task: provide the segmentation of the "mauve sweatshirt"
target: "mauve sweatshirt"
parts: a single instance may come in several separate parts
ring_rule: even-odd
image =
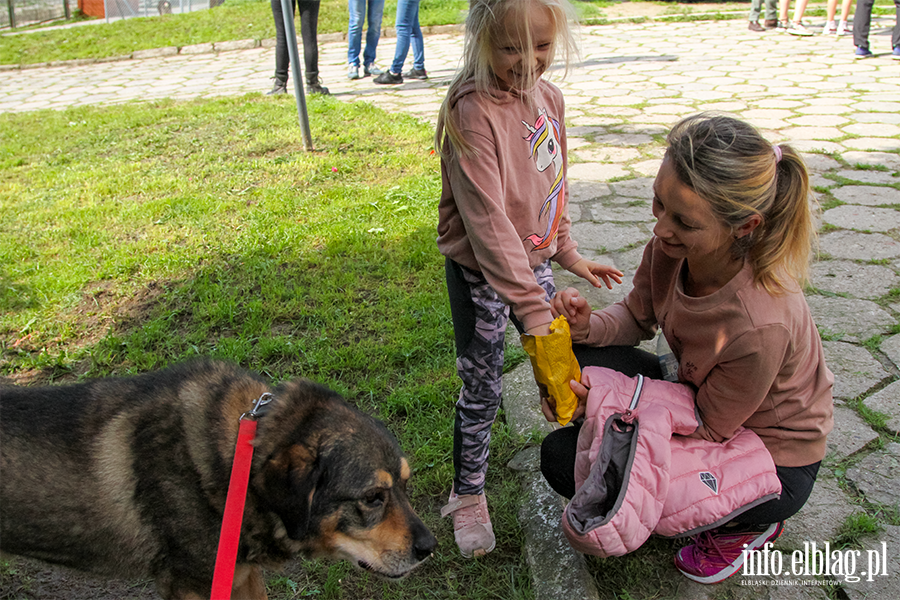
[[[620,302],[592,313],[590,335],[584,343],[597,346],[632,345],[652,337],[659,325],[679,362],[679,380],[696,388],[696,402],[702,424],[695,435],[715,442],[730,438],[740,425],[757,432],[778,465],[788,467],[806,466],[823,459],[826,449],[826,437],[833,427],[833,375],[825,364],[821,340],[802,291],[773,295],[754,283],[749,262],[729,283],[707,297],[686,296],[683,289],[684,259],[673,259],[664,254],[654,237],[648,244],[634,279],[634,289]]]
[[[550,258],[567,270],[581,258],[571,237],[565,172],[567,166],[563,95],[558,88],[546,81],[538,80],[529,103],[516,93],[494,90],[489,94],[478,94],[473,84],[464,84],[450,101],[450,118],[459,125],[463,137],[478,153],[473,157],[462,156],[447,145],[441,162],[442,190],[440,201],[437,246],[443,255],[468,268],[482,273],[487,281],[527,330],[553,320],[544,289],[537,282],[532,269]]]

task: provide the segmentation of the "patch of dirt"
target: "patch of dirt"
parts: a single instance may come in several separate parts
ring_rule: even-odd
[[[114,282],[101,281],[89,283],[83,290],[80,302],[62,320],[78,333],[77,337],[64,342],[60,339],[44,340],[34,339],[32,333],[19,337],[9,331],[6,346],[9,352],[38,354],[44,352],[54,356],[66,350],[71,353],[96,344],[115,327],[126,331],[145,320],[156,305],[158,300],[168,289],[168,283],[151,282],[133,294],[114,289]],[[20,370],[7,377],[0,377],[0,383],[7,385],[41,385],[53,382],[73,381],[85,374],[90,366],[86,360],[73,364],[71,372],[61,373],[52,368]]]
[[[101,579],[61,567],[56,567],[34,560],[15,557],[6,557],[10,562],[0,570],[0,600],[159,600],[154,583],[146,580],[132,581]]]

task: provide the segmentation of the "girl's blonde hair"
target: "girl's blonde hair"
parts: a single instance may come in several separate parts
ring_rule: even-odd
[[[732,117],[702,113],[684,119],[674,126],[668,136],[667,157],[671,160],[680,181],[709,203],[714,213],[727,227],[738,228],[754,215],[761,216],[761,223],[751,234],[735,240],[733,251],[736,257],[747,257],[753,269],[755,281],[770,293],[777,294],[808,282],[810,255],[816,241],[816,235],[807,169],[802,159],[794,149],[786,145],[774,146],[764,139],[754,127]]]
[[[438,115],[435,136],[435,147],[444,156],[449,149],[444,146],[447,141],[453,149],[465,155],[473,155],[473,149],[462,137],[458,124],[450,116],[451,104],[462,84],[473,82],[477,93],[490,95],[489,88],[496,87],[494,74],[491,68],[491,54],[507,15],[514,14],[520,36],[525,42],[526,60],[533,60],[533,46],[531,42],[529,18],[527,9],[533,2],[548,9],[555,33],[553,45],[547,60],[552,64],[556,56],[560,56],[566,73],[577,52],[577,45],[572,25],[575,21],[573,8],[567,0],[471,0],[469,12],[465,24],[464,49],[460,67],[452,80]],[[525,81],[524,90],[532,89],[536,81]],[[531,101],[530,97],[525,93],[525,101]]]

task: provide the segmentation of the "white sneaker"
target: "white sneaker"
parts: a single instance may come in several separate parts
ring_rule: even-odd
[[[812,36],[813,32],[809,30],[800,22],[791,22],[788,27],[787,32],[792,35],[801,36]]]
[[[360,79],[359,66],[349,65],[348,68],[348,79],[353,80]]]
[[[839,37],[845,35],[852,35],[852,28],[848,27],[847,21],[843,21],[839,23],[835,34]]]
[[[827,22],[822,31],[822,35],[835,35],[837,32],[837,24],[833,21]]]

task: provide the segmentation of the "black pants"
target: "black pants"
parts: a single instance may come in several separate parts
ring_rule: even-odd
[[[857,0],[853,22],[853,31],[854,45],[865,48],[869,48],[869,34],[871,23],[871,16],[874,3],[874,0]],[[900,0],[894,0],[896,16],[896,22],[892,31],[892,48],[900,46]]]
[[[306,80],[308,84],[318,83],[318,59],[317,28],[320,0],[291,0],[292,12],[298,9],[301,23],[300,30],[303,48]],[[281,0],[271,0],[271,5],[276,31],[276,46],[275,55],[276,59],[275,78],[285,83],[288,81],[289,57]]]
[[[809,498],[821,463],[799,467],[775,467],[782,486],[781,497],[761,504],[737,516],[734,521],[744,524],[762,524],[783,521],[797,513]],[[574,472],[577,441],[581,423],[555,430],[547,436],[541,445],[541,471],[550,486],[558,493],[567,498],[572,498],[576,490]],[[588,348],[576,344],[573,348],[581,366],[601,366],[620,371],[629,376],[640,374],[651,378],[662,379],[657,356],[636,348],[626,347]]]

